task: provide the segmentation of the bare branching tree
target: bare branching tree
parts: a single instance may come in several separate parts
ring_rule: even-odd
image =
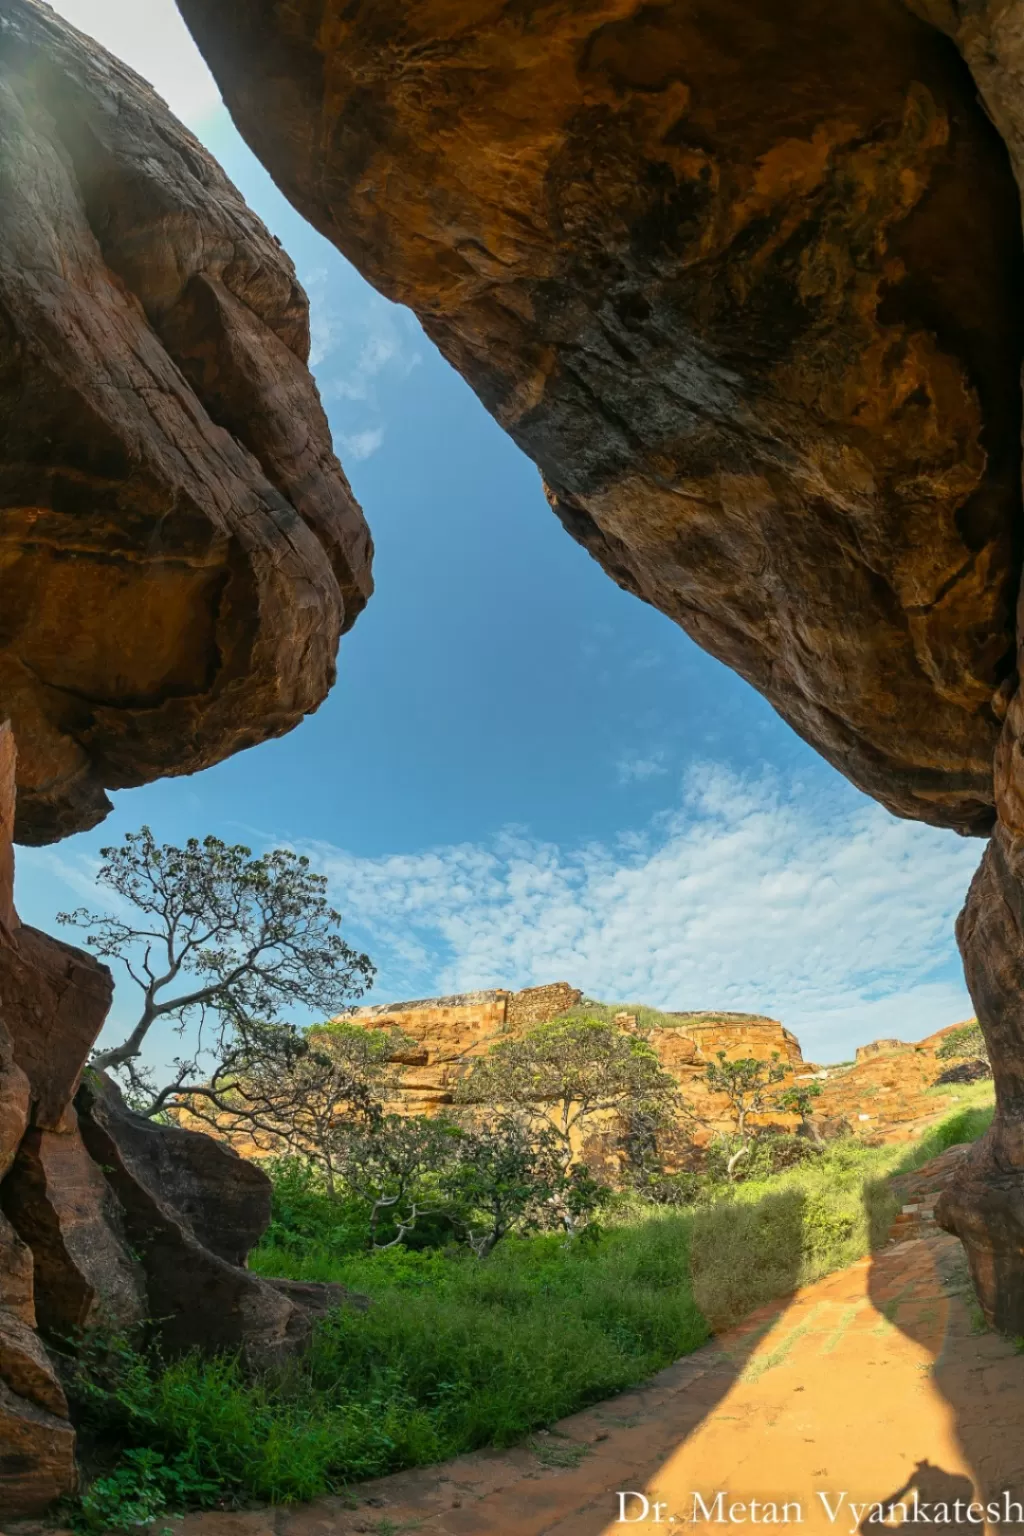
[[[282,848],[256,858],[245,845],[228,845],[217,838],[189,839],[184,847],[157,844],[148,826],[105,849],[96,882],[114,893],[120,910],[111,916],[80,909],[58,919],[86,930],[86,943],[101,957],[120,961],[142,995],[139,1017],[121,1044],[95,1053],[91,1065],[121,1075],[134,1106],[152,1115],[175,1099],[203,1090],[214,1077],[222,1088],[260,1070],[291,1069],[310,1047],[286,1016],[298,1010],[334,1015],[365,991],[375,973],[369,958],[348,946],[339,935],[340,915],[328,902],[326,878],[311,871],[308,859]],[[160,1019],[170,1021],[186,1046],[174,1063],[171,1081],[160,1085],[140,1059],[149,1032]]]
[[[197,1119],[233,1142],[246,1140],[260,1153],[298,1156],[318,1170],[330,1195],[336,1194],[339,1173],[347,1161],[347,1139],[350,1133],[360,1135],[382,1124],[386,1102],[399,1082],[392,1055],[412,1043],[397,1030],[370,1030],[342,1021],[332,1021],[293,1035],[294,1049],[260,1049],[250,1059],[218,1062],[206,1081],[186,1094],[176,1091],[175,1103],[186,1112],[185,1124]]]

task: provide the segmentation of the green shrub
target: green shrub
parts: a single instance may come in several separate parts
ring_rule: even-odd
[[[976,1020],[949,1032],[936,1051],[937,1058],[945,1060],[975,1059],[989,1062],[988,1046],[980,1025]]]
[[[129,1530],[152,1521],[166,1511],[215,1501],[222,1494],[219,1481],[194,1472],[184,1456],[169,1461],[157,1450],[141,1447],[126,1451],[118,1467],[108,1475],[94,1480],[71,1514],[72,1529],[88,1536],[103,1536],[106,1532]]]
[[[617,1197],[600,1232],[587,1242],[552,1233],[508,1237],[482,1262],[462,1247],[372,1252],[353,1240],[350,1214],[289,1163],[275,1166],[274,1226],[251,1260],[254,1271],[300,1279],[337,1280],[373,1299],[369,1311],[341,1310],[323,1320],[306,1355],[274,1370],[248,1374],[237,1360],[190,1357],[162,1366],[123,1345],[84,1348],[72,1398],[84,1436],[122,1450],[118,1465],[104,1468],[81,1500],[76,1518],[85,1533],[116,1530],[174,1508],[226,1500],[304,1501],[357,1480],[523,1439],[530,1431],[641,1381],[752,1309],[865,1255],[883,1240],[897,1208],[886,1178],[984,1130],[992,1111],[973,1104],[935,1127],[914,1149],[866,1147],[852,1138],[830,1143],[794,1168],[713,1191],[706,1178],[689,1208],[659,1210],[633,1193]]]
[[[304,1253],[315,1247],[337,1255],[358,1251],[369,1244],[369,1217],[365,1203],[357,1199],[328,1194],[322,1178],[310,1164],[298,1157],[282,1157],[267,1162],[262,1166],[271,1176],[273,1187],[271,1224],[263,1242],[275,1248]]]

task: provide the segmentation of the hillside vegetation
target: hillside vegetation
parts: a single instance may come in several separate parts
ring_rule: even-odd
[[[252,1374],[237,1359],[187,1357],[168,1366],[112,1341],[94,1341],[90,1376],[76,1406],[88,1432],[102,1437],[107,1463],[94,1463],[94,1482],[73,1515],[81,1531],[120,1529],[170,1508],[261,1500],[305,1500],[360,1479],[449,1457],[485,1445],[503,1446],[574,1410],[639,1382],[762,1303],[852,1262],[883,1242],[896,1208],[886,1176],[918,1166],[951,1145],[981,1135],[991,1117],[989,1084],[966,1091],[963,1107],[910,1147],[867,1147],[849,1138],[828,1145],[816,1158],[781,1174],[728,1186],[707,1184],[686,1209],[658,1209],[632,1195],[619,1195],[600,1221],[570,1241],[552,1231],[509,1237],[482,1262],[438,1230],[420,1233],[421,1246],[367,1252],[365,1213],[352,1201],[329,1196],[319,1178],[295,1159],[275,1165],[274,1222],[251,1264],[263,1274],[341,1282],[372,1298],[368,1311],[339,1310],[320,1325],[308,1355],[282,1368]]]

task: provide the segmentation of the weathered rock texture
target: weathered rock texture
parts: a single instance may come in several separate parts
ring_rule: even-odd
[[[179,1],[243,134],[292,200],[383,292],[415,308],[432,338],[545,475],[555,512],[616,580],[660,608],[761,690],[800,733],[857,783],[899,813],[977,833],[992,825],[992,756],[1013,664],[1013,609],[1019,572],[1021,285],[1019,203],[1007,155],[951,42],[894,0],[798,0],[783,11],[769,0],[547,1],[528,12],[512,0],[326,0],[300,7],[281,0]]]
[[[175,1353],[192,1349],[244,1349],[255,1361],[268,1361],[300,1346],[307,1339],[318,1305],[305,1305],[301,1296],[272,1285],[240,1266],[270,1221],[269,1180],[256,1166],[244,1163],[230,1148],[192,1130],[154,1126],[126,1108],[114,1084],[89,1073],[76,1099],[85,1145],[103,1171],[121,1207],[126,1230],[144,1272],[150,1312],[166,1350]],[[223,1232],[216,1233],[219,1202],[228,1192],[227,1168],[238,1179],[226,1208]]]
[[[962,1237],[981,1305],[989,1322],[1006,1332],[1024,1335],[1024,1030],[1024,838],[999,825],[973,881],[956,929],[968,984],[988,1044],[996,1081],[997,1116],[940,1200],[935,1216],[942,1226]]]
[[[13,903],[10,831],[14,821],[14,746],[9,727],[0,724],[0,912],[7,914],[0,928],[0,1517],[37,1513],[75,1487],[74,1437],[63,1392],[44,1344],[72,1350],[80,1331],[109,1326],[138,1336],[155,1327],[166,1350],[241,1348],[262,1361],[302,1345],[317,1315],[332,1306],[363,1303],[339,1286],[272,1284],[247,1271],[244,1262],[270,1220],[270,1184],[264,1174],[206,1135],[152,1124],[126,1110],[114,1086],[82,1068],[111,1001],[111,975],[90,957],[19,923]]]
[[[457,1084],[474,1059],[510,1033],[549,1021],[581,1001],[583,993],[563,982],[512,993],[501,988],[436,998],[369,1006],[353,1010],[345,1019],[368,1029],[398,1030],[411,1044],[397,1050],[393,1060],[401,1067],[399,1096],[391,1107],[400,1113],[432,1114],[451,1104]]]
[[[94,824],[110,808],[104,790],[195,770],[290,727],[321,702],[332,682],[339,634],[353,622],[369,595],[371,545],[364,521],[333,452],[327,423],[308,367],[308,307],[290,261],[205,151],[142,80],[35,0],[4,0],[0,47],[0,713],[11,716],[19,742],[18,837],[42,842]]]
[[[412,1043],[396,1049],[393,1059],[399,1069],[397,1091],[390,1108],[398,1113],[439,1114],[454,1102],[457,1086],[479,1057],[502,1039],[552,1019],[581,1003],[582,992],[562,982],[514,993],[500,990],[360,1008],[346,1018],[367,1029],[396,1029]],[[804,1065],[798,1039],[777,1021],[752,1015],[708,1013],[678,1014],[679,1026],[645,1028],[643,1034],[664,1068],[676,1078],[686,1102],[700,1117],[697,1141],[706,1140],[715,1129],[731,1130],[734,1122],[725,1096],[709,1093],[705,1078],[706,1066],[723,1050],[730,1060],[744,1055],[767,1061],[775,1057],[796,1072]],[[615,1021],[622,1029],[637,1031],[637,1017],[624,1012]],[[601,1122],[601,1136],[618,1121],[613,1114]],[[774,1119],[795,1125],[795,1118],[778,1114]],[[688,1124],[685,1135],[689,1141],[693,1129]]]
[[[902,1050],[906,1048],[907,1043],[895,1038],[881,1038],[856,1048],[855,1056],[858,1063],[862,1062],[876,1056]]]
[[[141,1272],[129,1253],[120,1208],[96,1162],[89,1156],[77,1127],[73,1110],[69,1112],[67,1128],[58,1132],[32,1128],[24,1138],[13,1168],[0,1189],[3,1210],[31,1251],[33,1257],[37,1323],[52,1338],[74,1341],[79,1331],[103,1325],[124,1332],[138,1327],[146,1317],[146,1297]]]

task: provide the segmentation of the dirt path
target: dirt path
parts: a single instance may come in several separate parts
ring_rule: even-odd
[[[387,1536],[414,1531],[433,1536],[656,1536],[672,1527],[788,1524],[810,1533],[871,1536],[880,1529],[866,1505],[902,1499],[925,1531],[934,1525],[941,1536],[977,1536],[983,1528],[970,1501],[999,1501],[999,1525],[986,1521],[989,1530],[1024,1529],[1024,1508],[1005,1510],[1003,1499],[1024,1501],[1024,1358],[1009,1341],[981,1331],[959,1243],[938,1231],[931,1216],[936,1192],[961,1154],[956,1149],[896,1184],[903,1208],[889,1248],[760,1312],[636,1390],[592,1407],[509,1452],[484,1452],[361,1485],[347,1498],[326,1498],[301,1508],[196,1514],[172,1525],[175,1536]]]
[[[642,1387],[569,1418],[515,1451],[475,1453],[438,1467],[398,1474],[301,1508],[192,1516],[174,1526],[176,1536],[385,1536],[416,1530],[428,1536],[648,1536],[674,1525],[800,1525],[805,1532],[870,1533],[880,1528],[867,1505],[903,1499],[919,1525],[938,1525],[945,1535],[982,1529],[971,1501],[999,1501],[1000,1525],[1024,1524],[1024,1509],[1004,1509],[1004,1497],[1024,1499],[1024,1359],[1009,1341],[979,1331],[960,1247],[931,1222],[935,1169],[901,1189],[905,1219],[893,1230],[913,1236],[758,1313]]]

